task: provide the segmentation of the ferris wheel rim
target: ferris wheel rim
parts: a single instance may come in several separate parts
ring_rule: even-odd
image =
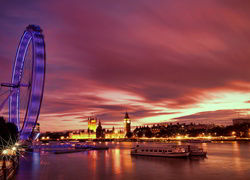
[[[29,42],[27,44],[27,49],[28,50],[30,43],[32,43],[32,68],[31,81],[32,83],[30,83],[30,89],[28,97],[27,109],[26,109],[24,118],[23,119],[23,123],[19,125],[21,126],[22,124],[22,127],[20,127],[20,133],[23,130],[27,116],[28,112],[29,104],[32,91],[33,82],[33,73],[34,63],[33,50],[34,46],[33,45],[34,43],[32,41],[33,38],[30,38]],[[20,120],[20,104],[19,107],[19,123],[21,123]],[[26,52],[24,56],[24,62],[26,57],[27,56],[27,50]],[[19,87],[19,92],[21,92],[20,88]],[[22,78],[21,76],[20,83]],[[24,76],[24,75],[25,74],[21,75]]]
[[[11,82],[14,84],[18,82],[19,86],[18,91],[13,97],[11,95],[9,106],[9,121],[15,121],[15,125],[16,123],[20,132],[20,137],[25,136],[22,138],[27,139],[30,134],[33,130],[35,125],[36,124],[40,113],[43,96],[44,91],[46,62],[44,37],[42,31],[40,27],[35,25],[29,25],[24,32],[21,38],[16,55],[15,61],[12,72],[12,78]],[[20,105],[18,101],[20,98],[20,83],[23,77],[22,71],[25,65],[25,58],[27,54],[27,50],[30,45],[32,42],[32,65],[31,82],[29,85],[27,106],[23,120],[22,128],[20,125]],[[22,48],[26,48],[23,52]],[[28,43],[26,41],[28,37]],[[13,88],[11,86],[11,91]],[[22,59],[20,62],[20,58]],[[24,133],[28,133],[27,135]],[[27,130],[27,132],[24,131]]]

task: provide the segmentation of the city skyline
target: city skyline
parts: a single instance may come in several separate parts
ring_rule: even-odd
[[[250,107],[250,48],[250,25],[248,21],[250,14],[248,8],[249,2],[221,1],[185,1],[181,3],[172,1],[160,1],[156,3],[142,0],[137,2],[131,1],[122,2],[106,1],[98,1],[94,2],[82,1],[76,3],[56,1],[51,2],[47,1],[37,2],[32,1],[20,2],[5,2],[0,8],[0,22],[2,26],[0,30],[0,62],[1,66],[0,77],[0,82],[10,81],[13,62],[18,43],[25,27],[30,23],[39,24],[44,30],[47,54],[47,67],[44,97],[39,121],[42,131],[58,131],[70,129],[87,129],[87,117],[94,113],[102,121],[102,125],[108,128],[122,126],[124,114],[127,110],[134,126],[149,124],[185,122],[212,122],[218,124],[232,124],[232,119],[237,117],[239,112],[241,117],[247,117]]]

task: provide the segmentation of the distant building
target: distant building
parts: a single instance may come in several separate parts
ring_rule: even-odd
[[[36,125],[33,130],[32,135],[32,139],[35,140],[38,138],[39,138],[40,134],[40,124],[38,123],[36,123]]]
[[[190,130],[206,129],[211,129],[215,127],[215,125],[213,124],[196,124],[198,125],[194,124],[190,125],[192,124],[188,125],[187,124],[187,129]]]
[[[34,129],[34,132],[39,133],[40,133],[40,123],[36,123],[36,125]]]
[[[94,139],[98,138],[115,139],[124,138],[127,133],[127,132],[131,132],[131,120],[130,120],[127,112],[126,112],[124,120],[124,124],[126,132],[122,131],[115,130],[114,126],[112,129],[113,130],[107,130],[103,129],[100,120],[98,125],[96,129],[97,118],[95,117],[89,117],[88,120],[88,131],[86,132],[82,131],[78,132],[70,132],[69,135],[69,139]]]
[[[248,118],[239,118],[231,120],[233,121],[233,125],[237,125],[246,124],[250,124],[250,119]]]
[[[92,117],[88,117],[88,130],[91,132],[96,132],[97,118],[94,116],[90,116]]]
[[[156,127],[154,124],[151,128],[151,132],[154,134],[160,133],[161,130],[165,128],[165,126],[164,125],[160,126],[158,123]]]
[[[120,130],[120,131],[112,129],[114,130],[110,131],[106,131],[105,134],[105,138],[108,139],[117,139],[124,138],[124,132]]]
[[[82,131],[78,133],[72,133],[74,132],[69,133],[69,139],[95,139],[96,137],[96,133],[87,133],[83,131]]]
[[[124,136],[128,135],[127,134],[127,133],[131,133],[131,118],[130,120],[129,116],[127,112],[125,113],[124,122]]]
[[[101,123],[99,120],[99,124],[96,130],[96,138],[104,138],[105,136],[105,134],[103,132],[102,125],[101,127]]]

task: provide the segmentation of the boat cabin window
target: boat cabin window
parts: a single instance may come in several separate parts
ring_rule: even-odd
[[[162,152],[162,150],[159,150],[159,152]]]
[[[150,150],[150,152],[153,152],[153,150]]]
[[[144,152],[144,149],[140,150]]]
[[[157,150],[154,150],[154,152],[157,152]]]
[[[148,150],[145,151],[148,152]]]
[[[172,152],[172,150],[168,150],[168,152]]]

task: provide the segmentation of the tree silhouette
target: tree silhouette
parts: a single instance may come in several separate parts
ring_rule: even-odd
[[[17,126],[13,123],[6,123],[3,117],[0,117],[0,146],[14,145],[18,138],[18,130]]]

